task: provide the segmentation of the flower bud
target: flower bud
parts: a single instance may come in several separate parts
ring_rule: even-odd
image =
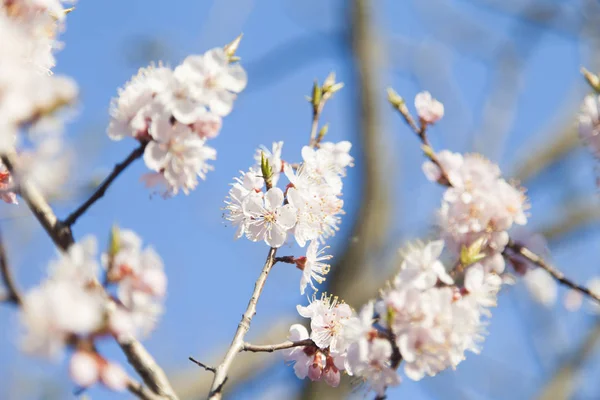
[[[95,355],[86,351],[77,351],[71,357],[69,365],[69,372],[73,381],[79,386],[85,388],[93,385],[99,380],[99,368],[98,361]]]
[[[324,366],[324,356],[321,352],[317,352],[314,357],[313,362],[308,370],[308,377],[313,381],[317,381],[321,380]]]
[[[323,372],[323,377],[326,383],[331,386],[335,387],[339,386],[341,375],[339,371],[334,364],[332,357],[327,357],[327,364]]]

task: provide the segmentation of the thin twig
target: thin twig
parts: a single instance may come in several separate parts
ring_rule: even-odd
[[[319,141],[318,134],[318,123],[326,101],[322,98],[320,102],[319,102],[317,106],[313,107],[313,113],[311,125],[310,136],[309,146],[313,147],[317,146]]]
[[[189,360],[199,366],[210,372],[216,373],[216,369],[213,367],[208,366],[205,364],[201,362],[190,356],[191,357],[188,357]]]
[[[19,306],[23,303],[22,299],[22,295],[17,287],[11,272],[2,238],[0,237],[0,273],[5,287],[7,291],[4,301],[12,303]]]
[[[272,352],[291,348],[295,347],[308,346],[316,346],[314,342],[310,339],[304,339],[306,340],[294,341],[288,341],[277,344],[269,345],[255,345],[248,343],[244,343],[240,351],[259,352]]]
[[[593,292],[587,287],[577,284],[565,277],[563,273],[554,267],[552,266],[541,257],[526,247],[514,242],[511,238],[506,248],[508,248],[517,254],[523,257],[532,263],[545,270],[558,281],[562,284],[591,298],[600,303],[600,296]]]
[[[261,273],[256,282],[254,290],[245,312],[242,317],[230,346],[221,364],[217,367],[208,398],[212,400],[219,400],[222,396],[222,389],[227,377],[229,369],[237,355],[244,346],[244,339],[249,329],[253,317],[256,313],[257,303],[265,284],[267,278],[274,263],[277,249],[272,247],[269,252]]]
[[[136,149],[135,148],[123,162],[116,164],[112,171],[104,180],[90,197],[64,220],[64,225],[71,227],[96,201],[103,197],[107,189],[118,176],[132,163],[143,155],[148,142],[143,142]]]

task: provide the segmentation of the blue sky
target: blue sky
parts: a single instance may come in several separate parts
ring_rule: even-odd
[[[145,43],[170,65],[177,65],[187,54],[200,53],[228,42],[241,32],[245,34],[239,54],[249,73],[249,87],[240,96],[219,137],[212,143],[219,153],[215,168],[191,195],[165,200],[149,194],[138,180],[145,168],[141,161],[129,168],[73,229],[77,238],[94,233],[104,245],[113,222],[137,232],[163,256],[170,280],[166,312],[156,332],[144,343],[168,371],[189,367],[188,355],[210,354],[230,341],[267,253],[267,246],[245,240],[233,241],[234,230],[223,223],[221,207],[233,177],[251,164],[256,146],[284,140],[284,159],[300,159],[300,148],[307,142],[311,113],[305,99],[315,78],[322,80],[333,69],[341,82],[350,78],[350,56],[340,38],[340,30],[347,28],[345,2],[255,0],[186,1],[106,1],[81,1],[68,20],[56,71],[73,76],[81,87],[80,111],[66,129],[80,161],[70,181],[73,186],[105,173],[126,156],[136,144],[132,141],[111,142],[105,134],[110,98],[146,62],[139,47]],[[446,117],[431,133],[435,147],[468,152],[474,140],[489,140],[488,130],[482,131],[484,103],[496,78],[492,67],[516,20],[470,1],[415,0],[410,2],[376,0],[376,25],[383,40],[386,65],[380,70],[381,97],[389,85],[410,99],[420,90],[429,90],[446,104]],[[469,389],[468,398],[503,398],[507,389],[501,378],[519,377],[517,398],[529,398],[592,323],[587,314],[568,315],[559,309],[547,311],[532,305],[519,285],[501,297],[482,356],[470,355],[457,372],[416,383],[407,380],[388,398],[439,399],[441,387],[456,382]],[[519,54],[526,51],[524,38],[541,34],[538,45],[525,62],[513,122],[503,143],[479,149],[509,171],[518,161],[526,159],[529,153],[548,140],[547,132],[575,110],[586,89],[577,72],[587,61],[584,45],[568,35],[517,22],[521,30],[514,50]],[[384,106],[386,153],[395,206],[391,243],[421,235],[431,223],[433,212],[439,201],[440,190],[426,181],[420,172],[421,159],[415,139],[389,107]],[[532,205],[531,218],[533,229],[555,217],[569,197],[594,195],[593,159],[582,149],[528,184]],[[11,249],[10,256],[22,286],[31,287],[43,276],[48,260],[56,255],[51,242],[26,216],[4,223],[3,230]],[[22,356],[16,348],[17,332],[15,310],[2,306],[0,320],[6,328],[0,346],[0,373],[9,383],[39,377],[69,388],[65,363],[56,365]],[[251,330],[257,333],[282,317],[295,315],[295,305],[301,302],[298,270],[277,265],[268,282]],[[600,239],[592,229],[554,248],[554,261],[581,282],[600,271],[592,257]],[[329,141],[356,139],[355,121],[355,85],[347,81],[347,86],[327,105],[323,120],[330,123]],[[344,247],[355,214],[361,150],[354,148],[357,165],[345,182],[346,215],[340,232],[331,242],[333,255]],[[281,361],[270,378],[236,392],[236,398],[260,399],[265,386],[289,385],[290,390],[299,386]],[[579,398],[599,396],[598,389],[589,380],[582,382]],[[93,399],[123,398],[98,388],[88,392]],[[123,360],[116,346],[109,343],[101,349],[108,356]],[[64,217],[79,201],[57,204],[57,212]],[[460,27],[469,35],[454,38],[448,30]],[[39,388],[33,388],[26,398],[40,399]],[[23,236],[23,226],[35,227],[31,236]],[[1,385],[2,397],[8,396],[11,385]],[[444,55],[447,64],[428,62]],[[292,254],[298,249],[290,247],[279,252]],[[536,326],[552,328],[542,334]]]

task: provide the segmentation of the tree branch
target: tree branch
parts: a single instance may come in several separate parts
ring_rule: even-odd
[[[269,252],[263,268],[260,275],[256,281],[254,290],[245,312],[242,317],[230,346],[222,362],[216,369],[215,376],[213,380],[208,398],[212,400],[219,400],[222,396],[222,390],[227,378],[228,371],[235,358],[244,346],[244,338],[248,331],[253,317],[256,313],[257,303],[265,284],[268,275],[274,264],[277,248],[271,248]]]
[[[68,247],[74,243],[74,240],[70,228],[62,224],[57,218],[55,214],[39,190],[29,182],[25,180],[19,183],[21,196],[35,216],[57,247],[64,251],[68,249]],[[0,155],[0,157],[3,163],[9,171],[14,176],[18,178],[18,171],[15,171],[17,160],[17,155],[13,152]]]
[[[526,247],[519,244],[510,239],[507,248],[526,259],[532,263],[545,270],[553,277],[562,284],[591,298],[600,303],[600,297],[589,289],[581,285],[577,284],[566,278],[564,274],[548,263],[544,259],[533,252]]]
[[[127,388],[129,392],[133,394],[142,400],[164,400],[164,397],[156,394],[140,383],[130,379],[127,384]]]
[[[22,305],[22,296],[15,282],[11,272],[2,238],[0,237],[0,273],[5,287],[7,292],[3,301],[10,302],[18,306]]]
[[[124,161],[115,165],[112,171],[98,187],[92,195],[80,206],[65,219],[63,223],[65,226],[70,227],[98,200],[103,197],[107,189],[118,176],[132,163],[143,155],[148,142],[143,142],[135,149],[134,149]]]
[[[151,355],[138,340],[131,336],[122,336],[116,340],[127,357],[128,361],[140,376],[148,387],[155,393],[169,400],[179,400],[177,396],[164,372]]]
[[[310,339],[307,339],[299,341],[288,341],[277,344],[269,345],[255,345],[248,343],[244,343],[240,351],[259,352],[272,352],[291,348],[295,347],[308,346],[316,346],[314,342]]]

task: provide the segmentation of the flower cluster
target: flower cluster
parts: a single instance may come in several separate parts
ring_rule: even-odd
[[[14,146],[18,129],[25,124],[30,124],[51,113],[59,107],[73,101],[77,94],[76,85],[71,79],[59,76],[49,75],[47,71],[54,63],[48,44],[39,45],[45,34],[44,25],[40,25],[39,19],[55,21],[64,19],[64,13],[54,16],[55,7],[45,3],[56,3],[62,8],[59,2],[25,1],[4,1],[0,6],[0,52],[2,56],[0,63],[0,86],[2,95],[0,99],[0,128],[2,132],[0,146],[5,149],[10,149]]]
[[[383,291],[379,301],[367,303],[358,315],[346,304],[338,302],[336,298],[324,296],[313,300],[308,307],[297,307],[301,316],[311,318],[311,333],[298,324],[291,327],[289,339],[293,341],[312,339],[314,345],[296,347],[286,351],[285,359],[294,363],[295,374],[302,379],[308,376],[312,380],[323,380],[336,387],[340,379],[340,371],[363,379],[378,395],[383,395],[387,387],[399,384],[401,379],[396,372],[400,360],[404,360],[404,370],[407,377],[418,381],[426,375],[432,376],[447,368],[455,368],[465,357],[465,351],[479,352],[479,345],[485,333],[486,317],[490,316],[489,308],[495,306],[502,279],[493,272],[487,272],[481,264],[476,263],[469,266],[462,285],[457,285],[439,260],[444,242],[436,241],[414,247],[407,251],[399,273],[389,287]]]
[[[301,283],[301,294],[307,286],[315,287],[312,281],[322,282],[330,267],[323,262],[331,257],[323,255],[323,249],[319,250],[318,245],[338,230],[344,200],[340,198],[342,191],[342,179],[348,166],[352,166],[353,159],[349,154],[351,144],[345,140],[339,143],[323,142],[318,147],[304,146],[302,150],[303,163],[296,165],[292,165],[281,158],[283,142],[274,143],[271,150],[264,148],[258,149],[256,159],[257,163],[235,180],[230,190],[226,204],[226,219],[237,227],[236,237],[246,236],[251,241],[263,241],[271,247],[277,248],[282,246],[291,233],[299,246],[304,247],[310,242],[306,255],[293,261],[303,272]],[[285,191],[278,187],[282,173],[289,182],[285,187]]]
[[[512,185],[502,178],[499,167],[477,154],[462,155],[444,150],[436,155],[443,171],[432,161],[424,162],[423,169],[425,174],[430,181],[439,181],[443,178],[448,180],[449,187],[443,195],[442,204],[438,212],[438,222],[442,236],[451,251],[458,255],[464,248],[468,248],[478,241],[483,242],[483,253],[487,256],[482,262],[488,270],[503,272],[505,265],[504,259],[501,254],[510,239],[507,232],[514,224],[523,225],[527,222],[526,212],[528,205],[523,190]]]
[[[189,56],[174,69],[162,65],[143,68],[119,91],[119,96],[113,100],[111,107],[111,120],[108,130],[109,137],[114,140],[120,140],[125,137],[132,137],[142,142],[148,142],[144,154],[144,162],[153,172],[143,177],[148,186],[161,185],[166,187],[165,195],[176,195],[180,190],[187,194],[197,186],[198,178],[205,179],[206,173],[213,168],[207,162],[216,159],[216,150],[206,145],[206,141],[217,136],[220,130],[223,116],[229,114],[238,93],[246,87],[247,79],[244,69],[237,63],[232,62],[230,54],[224,48],[215,48],[202,55]]]
[[[64,28],[65,15],[72,9],[65,9],[62,3],[75,3],[72,0],[4,0],[0,4],[0,14],[9,18],[18,23],[21,31],[27,38],[27,47],[23,48],[25,59],[33,64],[42,72],[49,73],[55,64],[55,59],[53,53],[61,45],[56,39],[58,35]]]
[[[100,266],[96,259],[96,239],[90,236],[73,245],[56,260],[50,263],[48,279],[24,295],[20,317],[24,328],[23,349],[29,353],[51,357],[61,354],[65,346],[72,346],[77,349],[71,361],[72,378],[81,386],[88,386],[99,380],[109,387],[124,389],[123,381],[118,381],[116,376],[125,376],[118,367],[104,359],[93,350],[94,339],[107,335],[118,336],[149,332],[154,326],[162,308],[160,301],[166,293],[166,279],[161,258],[149,247],[142,249],[140,239],[133,232],[114,230],[109,251],[101,256],[106,272],[105,285],[101,284],[99,278]],[[116,284],[116,297],[112,297],[108,289],[109,284]]]

